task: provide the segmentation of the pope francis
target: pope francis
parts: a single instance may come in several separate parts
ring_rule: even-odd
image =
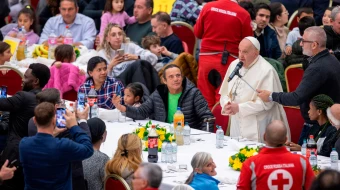
[[[230,136],[233,137],[237,137],[241,136],[251,140],[263,142],[263,136],[266,126],[274,120],[279,120],[283,121],[288,131],[287,136],[290,141],[290,134],[287,120],[285,112],[283,108],[280,104],[273,102],[264,102],[257,96],[257,92],[253,89],[267,89],[275,92],[279,91],[282,92],[282,87],[276,70],[259,54],[260,50],[260,43],[255,37],[246,37],[239,43],[239,59],[237,59],[231,63],[227,71],[226,76],[230,76],[233,71],[239,62],[243,62],[243,65],[239,72],[243,80],[237,75],[228,83],[228,77],[225,78],[220,89],[219,94],[221,95],[220,102],[222,109],[222,115],[231,115]]]

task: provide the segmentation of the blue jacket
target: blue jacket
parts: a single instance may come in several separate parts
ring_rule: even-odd
[[[276,59],[280,58],[282,54],[277,37],[276,32],[268,26],[264,28],[264,47],[260,47],[263,48],[265,48],[265,52],[264,55],[261,54],[262,57],[266,57],[274,59]],[[256,35],[255,36],[256,38]]]
[[[221,182],[206,174],[202,173],[203,174],[195,174],[195,175],[192,181],[189,185],[196,190],[208,190],[206,189],[213,190],[218,190],[218,184]]]

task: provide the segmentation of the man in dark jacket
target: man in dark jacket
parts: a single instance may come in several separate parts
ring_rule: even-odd
[[[276,32],[268,26],[271,10],[269,6],[264,3],[260,3],[255,6],[255,23],[257,24],[257,28],[254,32],[254,37],[257,38],[260,43],[260,54],[262,57],[266,57],[276,59],[280,58],[282,53],[277,39]]]
[[[10,125],[8,131],[8,136],[6,146],[1,156],[0,161],[0,165],[3,165],[6,160],[7,159],[16,166],[20,166],[19,155],[19,143],[22,138],[28,136],[28,132],[27,128],[29,119],[34,116],[34,109],[36,105],[36,95],[47,83],[50,77],[50,72],[49,68],[45,65],[38,63],[32,63],[26,71],[24,75],[23,86],[23,91],[18,92],[14,95],[12,97],[0,99],[0,110],[10,112]],[[24,189],[24,180],[21,166],[16,171],[14,177],[10,180],[4,182],[0,189]]]
[[[327,37],[327,41],[326,46],[329,50],[333,51],[338,60],[340,60],[340,18],[340,9],[337,5],[337,7],[334,7],[331,14],[331,25],[327,26],[324,26],[324,29],[326,33]]]
[[[340,102],[340,62],[332,55],[331,55],[326,47],[326,34],[322,28],[315,26],[306,29],[303,35],[301,43],[303,50],[303,54],[311,57],[309,60],[309,66],[305,71],[302,80],[297,88],[294,92],[287,93],[279,92],[271,92],[264,90],[258,90],[258,95],[264,102],[274,101],[286,106],[300,106],[301,112],[304,119],[305,123],[302,133],[308,132],[312,123],[309,118],[308,114],[309,108],[309,104],[312,98],[317,95],[322,94],[328,95],[330,97],[336,102]]]
[[[113,96],[113,103],[121,112],[126,112],[126,116],[135,119],[143,119],[150,117],[158,121],[171,123],[173,120],[173,116],[179,106],[184,115],[185,122],[188,122],[189,126],[196,129],[206,130],[206,124],[202,120],[213,117],[206,101],[200,92],[188,79],[184,78],[180,69],[177,65],[171,64],[164,68],[163,80],[165,84],[163,85],[159,85],[155,91],[150,96],[148,100],[143,103],[140,107],[125,106],[120,104],[120,96]],[[211,122],[209,127],[209,131],[213,131],[213,123]]]

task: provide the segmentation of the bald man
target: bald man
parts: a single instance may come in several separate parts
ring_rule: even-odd
[[[284,145],[287,139],[287,128],[282,121],[275,120],[266,127],[264,137],[266,147],[262,148],[258,155],[249,158],[243,163],[237,187],[238,190],[261,189],[309,189],[314,178],[314,174],[308,160],[304,156],[290,153]]]
[[[340,158],[340,123],[340,104],[334,104],[333,106],[327,109],[327,116],[329,120],[334,127],[336,127],[337,131],[332,138],[332,143],[336,142],[335,143],[334,146],[333,145],[331,146],[336,148],[336,152],[337,151],[339,155],[339,160]]]
[[[265,103],[257,96],[257,92],[253,89],[264,88],[268,88],[273,90],[282,92],[282,87],[276,70],[259,54],[260,50],[260,43],[255,37],[246,37],[239,43],[239,58],[232,62],[227,71],[226,77],[223,82],[219,94],[221,95],[220,102],[222,109],[222,115],[231,115],[231,121],[230,136],[235,137],[241,136],[251,140],[263,142],[263,136],[265,128],[271,121],[276,120],[284,121],[286,127],[288,124],[285,113],[282,106],[273,102]],[[243,62],[243,67],[239,70],[240,76],[235,76],[228,83],[228,78],[234,70],[239,62]],[[290,140],[290,133],[287,127],[287,136]],[[241,75],[243,80],[240,77]]]

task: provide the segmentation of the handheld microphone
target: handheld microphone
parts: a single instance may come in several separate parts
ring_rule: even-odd
[[[239,70],[242,68],[243,64],[244,63],[240,61],[236,66],[232,73],[231,74],[228,79],[228,83],[229,82],[233,79],[234,76],[239,74]]]

